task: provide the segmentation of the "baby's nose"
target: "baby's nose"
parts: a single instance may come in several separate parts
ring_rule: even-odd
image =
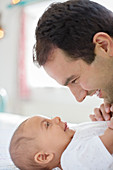
[[[56,117],[52,120],[56,121],[54,122],[57,123],[57,124],[61,122],[61,121],[60,117]]]

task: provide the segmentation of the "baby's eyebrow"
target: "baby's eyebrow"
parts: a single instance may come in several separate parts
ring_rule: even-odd
[[[22,127],[23,127],[27,124],[30,119],[31,118],[27,118],[27,119],[23,121],[20,125]]]
[[[41,128],[43,128],[43,124],[46,120],[47,122],[47,119],[43,119],[41,122]]]

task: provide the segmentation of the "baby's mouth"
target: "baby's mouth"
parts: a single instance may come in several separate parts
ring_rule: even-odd
[[[67,122],[65,122],[64,132],[65,131],[66,131],[68,127],[67,124]]]

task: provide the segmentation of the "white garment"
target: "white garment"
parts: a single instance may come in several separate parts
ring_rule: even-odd
[[[107,126],[106,122],[91,122],[87,123],[81,124],[75,127],[76,132],[72,140],[66,149],[63,153],[61,157],[61,165],[63,169],[64,170],[113,170],[113,158],[112,156],[105,147],[98,136],[102,135],[107,127]]]

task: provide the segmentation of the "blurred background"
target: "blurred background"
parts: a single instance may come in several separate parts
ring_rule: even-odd
[[[0,0],[0,112],[6,112],[16,114],[31,116],[39,114],[44,115],[49,117],[60,116],[64,120],[69,122],[76,123],[82,122],[90,120],[88,116],[92,113],[95,107],[99,107],[103,100],[99,99],[95,96],[91,97],[87,97],[84,102],[78,103],[68,89],[59,85],[44,72],[43,68],[38,68],[33,64],[32,59],[32,49],[35,42],[35,28],[38,20],[48,5],[54,2],[62,2],[65,0],[20,0]],[[113,1],[109,0],[94,0],[97,2],[105,6],[113,11]]]

